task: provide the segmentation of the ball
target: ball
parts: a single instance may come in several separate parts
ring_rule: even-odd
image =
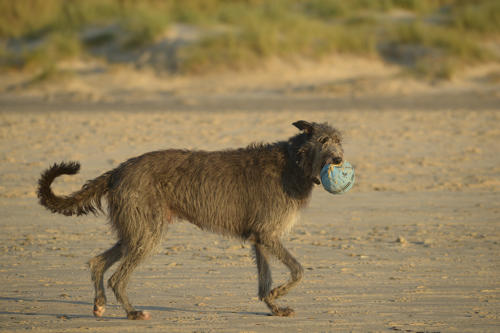
[[[337,165],[333,164],[329,164],[325,165],[321,171],[320,175],[322,184],[325,189],[329,192],[335,194],[342,194],[347,192],[351,189],[353,185],[355,180],[355,176],[354,169],[351,164],[347,161],[343,161],[343,163]]]

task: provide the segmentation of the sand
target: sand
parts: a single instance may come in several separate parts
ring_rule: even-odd
[[[387,94],[362,94],[353,98],[351,93],[341,92],[282,89],[286,83],[253,79],[245,91],[240,77],[237,89],[223,86],[219,92],[208,90],[212,77],[201,90],[200,83],[177,82],[177,92],[161,96],[159,87],[144,98],[133,96],[121,102],[118,93],[105,92],[105,97],[88,102],[66,95],[64,87],[9,92],[5,89],[0,98],[0,331],[91,332],[290,332],[387,331],[420,332],[496,332],[500,327],[500,112],[498,86],[479,87],[462,84],[434,87],[430,85],[403,93],[406,81],[397,81]],[[35,189],[39,173],[53,162],[78,159],[83,165],[78,176],[59,178],[54,185],[56,193],[68,193],[129,157],[156,149],[179,148],[212,150],[243,146],[256,141],[266,142],[286,139],[297,131],[290,123],[299,119],[330,122],[345,134],[345,157],[355,166],[357,182],[349,194],[334,196],[317,186],[310,204],[284,243],[307,270],[302,283],[279,302],[297,310],[294,318],[269,317],[267,307],[257,299],[256,271],[248,244],[203,232],[185,222],[172,225],[156,254],[135,271],[128,290],[134,305],[151,313],[154,319],[140,323],[126,320],[112,293],[108,292],[109,304],[105,317],[96,320],[92,315],[93,291],[85,262],[115,241],[104,216],[68,217],[52,214],[37,204]],[[272,264],[275,283],[287,279],[287,270],[276,260]],[[48,90],[64,92],[47,100]],[[315,81],[314,87],[324,87],[327,79]],[[90,83],[78,80],[73,86]],[[465,106],[456,105],[461,97]],[[371,110],[372,101],[380,101]]]

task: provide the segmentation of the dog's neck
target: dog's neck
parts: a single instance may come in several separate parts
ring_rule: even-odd
[[[313,152],[312,154],[307,151],[309,148],[311,152],[314,151],[312,147],[304,148],[308,145],[309,139],[305,133],[301,133],[289,139],[287,143],[287,149],[290,159],[294,161],[296,165],[302,172],[305,178],[310,179],[313,183],[318,185],[320,184],[319,177],[319,170],[315,170],[315,161],[309,159],[312,155],[314,159],[316,156]]]
[[[283,183],[285,187],[285,191],[292,197],[301,201],[306,200],[310,197],[313,188],[316,183],[315,179],[305,172],[299,161],[297,161],[297,149],[292,145],[290,141],[282,142],[282,146],[284,155],[284,159],[286,162],[285,170],[283,174]],[[316,178],[318,182],[320,181]]]

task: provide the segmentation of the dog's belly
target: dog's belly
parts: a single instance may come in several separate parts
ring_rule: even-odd
[[[192,215],[187,212],[183,214],[176,212],[176,216],[193,224],[203,230],[226,236],[238,238],[246,240],[255,237],[259,238],[262,235],[271,235],[278,238],[289,233],[297,222],[300,216],[298,209],[294,207],[286,211],[278,212],[273,212],[262,210],[254,212],[251,214],[231,214],[224,210],[221,210],[214,214],[202,214],[199,209],[196,215]]]

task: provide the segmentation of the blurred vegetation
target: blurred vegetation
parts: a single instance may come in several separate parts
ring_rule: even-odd
[[[198,38],[183,44],[174,52],[169,53],[176,72],[189,73],[201,73],[225,68],[238,69],[256,67],[263,59],[274,57],[289,59],[304,57],[316,59],[337,53],[354,54],[364,56],[380,56],[389,61],[400,63],[421,77],[449,79],[461,66],[495,60],[499,57],[487,45],[488,41],[498,39],[500,32],[500,0],[272,0],[142,0],[0,0],[0,67],[44,71],[54,74],[60,61],[81,57],[102,55],[106,46],[115,45],[122,54],[144,52],[165,40],[169,28],[176,24],[194,27],[202,32]]]

